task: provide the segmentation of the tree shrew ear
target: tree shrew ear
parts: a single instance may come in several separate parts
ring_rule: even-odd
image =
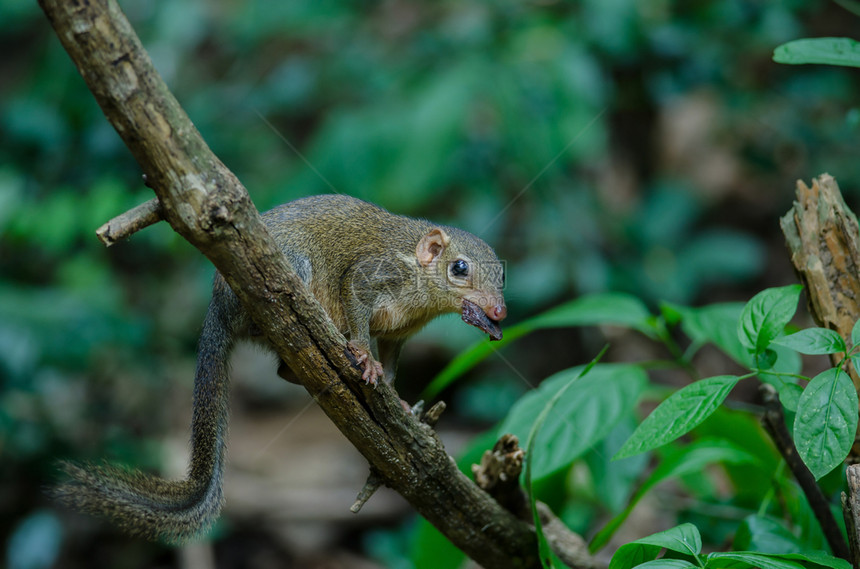
[[[438,227],[434,228],[421,238],[416,248],[416,256],[418,261],[421,266],[427,267],[441,255],[450,242],[450,238],[444,230]]]

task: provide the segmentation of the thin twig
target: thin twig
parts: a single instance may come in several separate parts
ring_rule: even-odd
[[[96,234],[98,238],[105,246],[109,247],[119,241],[127,238],[134,233],[162,220],[161,206],[158,198],[154,198],[112,219],[97,229]]]

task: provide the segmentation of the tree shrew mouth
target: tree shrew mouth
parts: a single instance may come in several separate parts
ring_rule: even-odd
[[[462,320],[467,323],[480,329],[488,334],[491,340],[495,341],[502,340],[503,334],[499,322],[488,317],[484,311],[476,304],[468,300],[462,300]]]

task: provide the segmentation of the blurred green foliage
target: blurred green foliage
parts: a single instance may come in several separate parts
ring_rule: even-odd
[[[652,304],[659,300],[688,304],[745,295],[790,269],[769,259],[782,254],[776,220],[791,202],[794,180],[830,171],[848,193],[859,186],[860,161],[856,160],[858,76],[849,69],[779,66],[770,59],[776,45],[801,37],[850,34],[857,20],[830,2],[795,0],[774,3],[734,0],[687,3],[668,0],[583,0],[575,2],[421,2],[122,0],[123,6],[163,76],[215,152],[240,176],[261,209],[307,194],[337,191],[368,199],[396,211],[459,225],[486,238],[508,262],[508,299],[512,323],[584,292],[626,291]],[[0,295],[0,453],[0,482],[13,498],[0,504],[0,536],[11,535],[15,522],[33,512],[53,457],[70,451],[126,457],[134,464],[157,464],[160,454],[148,435],[163,432],[171,408],[160,404],[173,382],[189,385],[188,364],[207,299],[211,269],[196,252],[161,223],[106,251],[92,238],[95,227],[149,197],[138,168],[95,104],[34,1],[0,0]],[[501,380],[515,393],[522,383],[506,368],[486,366],[459,402],[464,416],[477,401],[510,405],[510,397],[481,396]],[[543,378],[571,363],[549,342],[544,346],[524,345],[520,373]],[[423,337],[450,350],[460,347],[465,333],[450,321],[430,328]],[[502,417],[507,408],[479,410],[482,417]]]
[[[801,565],[847,568],[847,542],[838,545],[846,528],[812,514],[814,496],[799,487],[782,455],[795,451],[820,483],[821,498],[838,519],[839,489],[845,490],[844,464],[857,429],[857,396],[843,363],[859,358],[860,321],[854,326],[849,343],[833,330],[812,327],[785,336],[795,315],[802,287],[797,284],[766,289],[746,303],[721,303],[695,308],[664,304],[655,316],[633,298],[616,294],[586,295],[519,324],[507,343],[534,333],[544,326],[584,326],[600,317],[605,325],[622,326],[663,344],[672,361],[600,364],[608,345],[589,363],[553,374],[511,406],[507,416],[493,431],[475,439],[460,458],[461,469],[480,462],[484,479],[494,477],[481,456],[496,441],[513,435],[516,439],[492,450],[512,455],[517,446],[525,452],[520,481],[529,498],[537,529],[536,499],[545,500],[573,531],[592,536],[587,546],[593,554],[604,549],[635,512],[649,509],[639,504],[668,479],[683,485],[687,500],[658,499],[667,525],[692,521],[699,552],[701,545],[700,527],[708,542],[720,550],[733,539],[732,555],[745,549],[777,559],[798,553]],[[793,426],[791,437],[798,448],[778,450],[762,427],[762,406],[755,401],[726,400],[741,381],[754,378],[775,388],[781,421]],[[425,521],[414,532],[410,556],[416,567],[459,568],[465,558]],[[739,363],[750,373],[701,378],[696,364],[709,359],[696,357],[708,343],[719,349],[729,370]],[[650,382],[646,370],[657,368],[683,370],[691,383],[666,397],[665,387]],[[843,362],[811,378],[802,375],[801,355],[843,354]],[[477,344],[442,373],[459,378],[483,356]],[[655,397],[661,403],[633,430],[639,399]],[[614,554],[612,566],[631,549],[624,544]],[[634,567],[645,558],[639,553],[624,561]],[[640,535],[654,528],[640,524],[630,534]],[[678,342],[683,334],[689,337],[683,353]],[[541,547],[541,559],[549,558],[549,545]],[[608,521],[599,519],[598,512],[613,514]],[[825,535],[829,526],[842,536]],[[795,390],[801,391],[800,399],[787,397]],[[772,358],[758,356],[772,350]],[[539,542],[547,539],[538,529]],[[622,346],[634,343],[628,336]],[[648,555],[658,556],[659,546]]]
[[[777,47],[774,53],[774,61],[789,64],[817,64],[840,65],[855,67],[860,67],[860,43],[850,38],[805,38],[792,41]],[[860,7],[855,6],[855,14],[860,15]]]

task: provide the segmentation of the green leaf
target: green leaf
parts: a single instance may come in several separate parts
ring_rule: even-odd
[[[519,338],[533,331],[527,321],[504,329],[503,340],[491,343],[483,339],[460,353],[446,365],[424,390],[420,398],[426,400],[432,400],[447,387],[460,377],[496,351]]]
[[[658,465],[637,493],[647,491],[659,482],[668,478],[701,471],[708,464],[723,462],[734,464],[753,464],[758,463],[757,457],[730,441],[721,439],[704,439],[673,451]]]
[[[784,329],[795,313],[800,293],[802,289],[802,285],[790,285],[783,287],[766,289],[753,297],[744,308],[738,325],[738,336],[742,344],[752,353],[758,353],[764,351],[773,340],[783,334]]]
[[[686,569],[697,566],[690,562],[682,559],[657,559],[659,560],[650,561],[640,564],[636,567],[648,569]]]
[[[808,550],[803,552],[789,553],[774,555],[772,556],[784,559],[794,560],[794,559],[833,569],[851,569],[852,565],[847,561],[843,559],[835,557],[825,552],[817,550]]]
[[[462,566],[466,558],[465,554],[454,545],[430,523],[421,517],[413,534],[413,541],[410,556],[414,569],[454,569]]]
[[[723,553],[712,553],[708,555],[705,567],[709,568],[713,567],[723,569],[729,569],[751,567],[762,569],[803,569],[803,566],[791,560],[782,558],[784,556],[774,556],[753,552],[725,552]]]
[[[860,43],[849,38],[824,37],[826,38],[804,38],[785,43],[777,47],[774,51],[773,58],[775,62],[787,64],[824,64],[860,67]]]
[[[858,421],[858,396],[850,377],[838,368],[831,368],[814,377],[806,387],[800,398],[794,424],[794,436],[799,455],[817,480],[842,463],[853,443]]]
[[[747,351],[741,343],[738,334],[738,323],[744,308],[744,303],[718,303],[697,308],[693,308],[664,304],[662,308],[664,315],[670,310],[675,311],[680,318],[681,329],[691,338],[695,344],[701,345],[711,343],[717,346],[741,365],[748,366],[751,360]]]
[[[685,523],[665,531],[653,534],[624,545],[619,548],[613,556],[609,565],[609,569],[630,569],[655,558],[663,548],[687,555],[695,556],[701,552],[702,542],[698,529],[693,524]]]
[[[571,380],[576,380],[563,394],[547,417],[536,443],[532,474],[535,479],[541,479],[562,468],[568,466],[583,453],[606,436],[635,406],[647,383],[647,374],[638,366],[619,364],[600,364],[595,366],[583,377],[576,379],[583,370],[581,366],[562,371],[545,380],[538,388],[522,397],[513,407],[499,429],[499,434],[512,433],[525,441],[536,419],[547,405]]]
[[[803,388],[799,385],[795,383],[786,382],[782,382],[778,388],[779,396],[779,400],[786,409],[791,412],[796,413],[797,411],[800,398],[803,392]]]
[[[701,536],[697,528],[693,524],[685,523],[680,525],[638,540],[639,543],[646,543],[659,546],[686,555],[690,555],[694,556],[700,553],[702,548],[702,541]]]
[[[595,325],[613,325],[630,327],[652,337],[655,333],[650,312],[642,301],[630,295],[619,293],[604,293],[585,296],[558,306],[518,324],[504,329],[504,338],[500,341],[491,343],[483,340],[471,346],[457,356],[435,377],[422,394],[422,399],[429,400],[435,398],[440,392],[495,351],[499,350],[508,344],[530,333],[540,329]]]
[[[613,556],[610,562],[609,569],[628,569],[632,567],[636,567],[648,562],[655,560],[663,547],[644,543],[638,544],[634,542],[620,547]]]
[[[852,347],[860,345],[860,319],[855,324],[852,329],[851,335],[851,339]]]
[[[860,353],[855,353],[850,356],[850,360],[855,370],[860,370]]]
[[[758,376],[760,380],[773,386],[778,390],[781,403],[788,409],[794,412],[797,408],[797,402],[803,389],[797,383],[799,377],[791,377],[799,374],[802,370],[802,362],[800,354],[796,351],[772,342],[770,349],[766,350],[776,352],[777,358],[775,364],[767,371],[759,370]]]
[[[608,349],[607,345],[588,365],[584,366],[577,375],[568,379],[565,383],[544,405],[529,432],[526,447],[525,474],[525,485],[528,493],[530,506],[533,516],[533,521],[538,541],[540,561],[544,569],[550,569],[554,566],[552,550],[544,533],[540,514],[537,507],[533,483],[535,479],[533,467],[535,463],[536,443],[538,435],[550,415],[572,386],[590,373]]]
[[[698,425],[717,409],[741,377],[730,375],[725,375],[700,380],[681,389],[662,402],[639,426],[614,457],[616,459],[632,456],[661,446],[678,438]]]
[[[656,485],[666,479],[672,477],[700,471],[709,464],[723,462],[735,464],[757,463],[756,457],[729,441],[717,439],[704,439],[688,445],[671,451],[643,483],[631,499],[626,509],[611,520],[594,537],[589,545],[589,549],[593,553],[606,545],[613,535],[630,514],[640,499]]]
[[[748,505],[761,503],[766,495],[773,491],[778,478],[777,470],[783,462],[780,454],[774,447],[771,439],[763,429],[756,415],[747,411],[729,409],[727,405],[723,405],[696,429],[696,437],[717,437],[731,442],[757,458],[755,464],[725,464],[723,467],[732,487],[734,488],[733,503]],[[735,549],[750,549],[746,547],[735,547]]]
[[[736,532],[733,545],[736,550],[753,550],[765,553],[794,553],[803,550],[803,545],[781,522],[770,517],[759,515],[750,515],[745,518]]]
[[[819,355],[846,352],[847,348],[845,341],[838,333],[832,330],[824,328],[808,328],[800,331],[796,333],[773,340],[774,343],[793,349],[801,353],[811,355]]]
[[[650,461],[647,453],[616,461],[611,460],[614,454],[631,435],[638,423],[638,419],[634,417],[634,413],[630,413],[627,417],[623,418],[607,436],[590,450],[584,457],[593,481],[595,498],[608,509],[611,514],[616,514],[625,508],[632,493],[642,478]]]
[[[602,293],[582,297],[554,308],[527,321],[533,329],[591,325],[614,325],[632,328],[640,331],[648,335],[653,335],[654,330],[650,320],[651,315],[644,303],[636,297],[621,293]]]
[[[755,364],[758,369],[763,370],[768,370],[774,367],[777,360],[777,353],[771,349],[766,349],[763,351],[755,354]]]

